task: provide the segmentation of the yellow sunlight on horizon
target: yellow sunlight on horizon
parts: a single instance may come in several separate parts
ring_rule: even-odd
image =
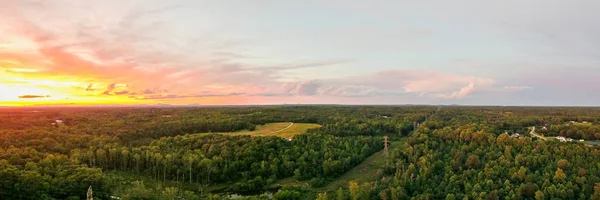
[[[104,96],[97,94],[85,94],[74,89],[79,87],[79,90],[85,91],[84,84],[75,82],[63,81],[65,82],[46,80],[20,80],[25,83],[17,84],[12,84],[0,83],[0,106],[18,106],[41,105],[59,105],[64,104],[73,105],[93,105],[116,104],[130,104],[139,102],[134,99],[124,96],[112,96],[108,95]]]

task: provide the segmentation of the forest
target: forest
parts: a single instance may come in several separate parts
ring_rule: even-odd
[[[90,186],[96,199],[385,199],[600,199],[600,146],[585,143],[544,140],[529,135],[530,127],[536,127],[537,132],[546,136],[561,136],[589,141],[600,141],[600,108],[537,107],[400,106],[274,105],[269,106],[191,107],[28,107],[0,108],[0,199],[85,199]],[[279,122],[310,123],[321,125],[288,139],[275,136],[250,136],[230,133],[257,129],[266,124]],[[368,164],[378,155],[383,155],[381,169],[373,169],[374,181],[346,180],[345,175],[358,166]],[[401,145],[385,150],[384,137]],[[328,184],[342,181],[348,184],[332,190]]]

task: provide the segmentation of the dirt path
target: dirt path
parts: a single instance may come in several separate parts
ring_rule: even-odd
[[[533,126],[531,131],[530,134],[531,135],[535,137],[541,138],[542,140],[546,140],[548,139],[535,133],[535,126]]]
[[[292,122],[289,123],[291,124],[286,127],[282,129],[275,131],[267,133],[261,134],[263,135],[272,134],[280,132],[288,129],[292,127],[294,123]]]

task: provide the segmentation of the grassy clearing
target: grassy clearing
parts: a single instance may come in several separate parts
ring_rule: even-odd
[[[299,123],[283,122],[281,123],[271,123],[256,127],[258,128],[254,131],[244,131],[229,133],[227,134],[236,135],[241,135],[262,136],[276,136],[288,139],[293,137],[294,135],[306,133],[307,129],[317,128],[322,125],[307,123]]]
[[[368,158],[360,164],[349,171],[340,177],[333,181],[323,188],[319,188],[319,192],[334,191],[341,187],[348,187],[348,183],[351,181],[360,182],[358,183],[371,182],[377,180],[381,177],[383,168],[384,168],[386,160],[382,150],[374,154]],[[399,148],[404,144],[404,140],[399,141],[392,141],[390,144],[390,149]]]

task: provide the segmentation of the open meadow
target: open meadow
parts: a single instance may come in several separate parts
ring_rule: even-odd
[[[270,123],[263,125],[258,125],[254,131],[243,130],[238,132],[228,133],[223,134],[239,135],[262,136],[276,136],[284,138],[289,139],[293,138],[293,136],[306,133],[310,129],[318,128],[322,125],[311,123],[303,123],[283,122],[278,123]]]

